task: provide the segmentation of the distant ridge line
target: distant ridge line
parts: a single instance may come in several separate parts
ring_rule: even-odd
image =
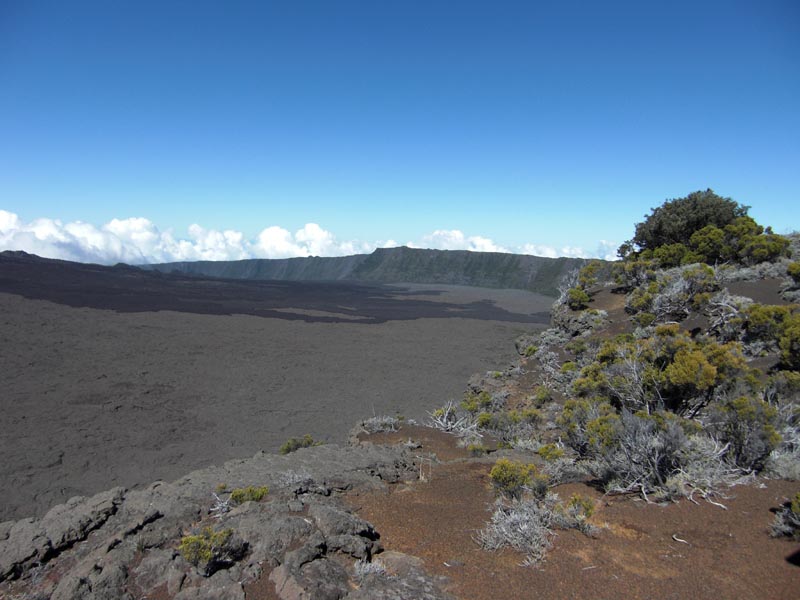
[[[418,283],[447,284],[494,288],[522,289],[552,296],[557,295],[558,282],[569,271],[584,264],[587,260],[575,258],[552,258],[508,253],[455,250],[416,249],[404,247],[380,248],[369,254],[361,254],[339,257],[305,257],[278,259],[247,259],[232,261],[188,261],[141,265],[140,268],[167,273],[175,272],[187,275],[233,279],[303,281],[356,281],[382,283]]]

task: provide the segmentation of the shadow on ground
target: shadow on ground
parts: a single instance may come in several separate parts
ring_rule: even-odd
[[[208,315],[227,315],[238,314],[307,322],[376,324],[389,321],[425,318],[462,318],[523,323],[549,324],[549,311],[522,314],[505,310],[489,300],[460,303],[444,302],[439,291],[405,289],[401,286],[390,286],[345,282],[248,281],[197,277],[148,271],[125,265],[110,267],[46,259],[18,252],[0,253],[0,291],[20,295],[29,299],[45,300],[77,308],[82,307],[128,312],[172,311]]]

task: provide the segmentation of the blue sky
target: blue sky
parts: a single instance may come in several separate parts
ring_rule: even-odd
[[[382,2],[58,2],[0,0],[0,249],[17,248],[60,257],[104,262],[346,253],[394,243],[447,248],[494,249],[545,254],[602,255],[632,235],[633,225],[661,201],[708,188],[752,206],[751,215],[781,232],[800,229],[800,31],[800,5],[791,1],[737,2]]]

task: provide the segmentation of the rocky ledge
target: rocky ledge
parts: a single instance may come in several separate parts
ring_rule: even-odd
[[[171,483],[157,482],[141,490],[112,489],[89,498],[78,497],[53,508],[42,518],[0,523],[0,597],[102,600],[153,598],[198,599],[232,599],[257,598],[354,600],[371,598],[414,599],[448,598],[442,590],[443,582],[426,574],[418,558],[382,550],[379,534],[373,526],[352,513],[339,498],[341,492],[358,488],[373,489],[395,482],[418,478],[418,466],[413,456],[402,447],[328,445],[303,449],[286,456],[259,453],[255,457],[197,471]],[[264,500],[237,502],[233,490],[259,489],[270,488]]]

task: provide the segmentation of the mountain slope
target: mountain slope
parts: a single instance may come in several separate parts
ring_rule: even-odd
[[[569,258],[549,258],[515,254],[417,249],[399,247],[378,249],[369,254],[340,257],[317,257],[278,259],[254,259],[235,261],[203,261],[166,263],[143,266],[143,268],[160,271],[235,279],[276,280],[342,280],[390,283],[435,283],[465,285],[480,287],[523,289],[555,296],[558,282],[565,273],[583,264],[585,260]]]

